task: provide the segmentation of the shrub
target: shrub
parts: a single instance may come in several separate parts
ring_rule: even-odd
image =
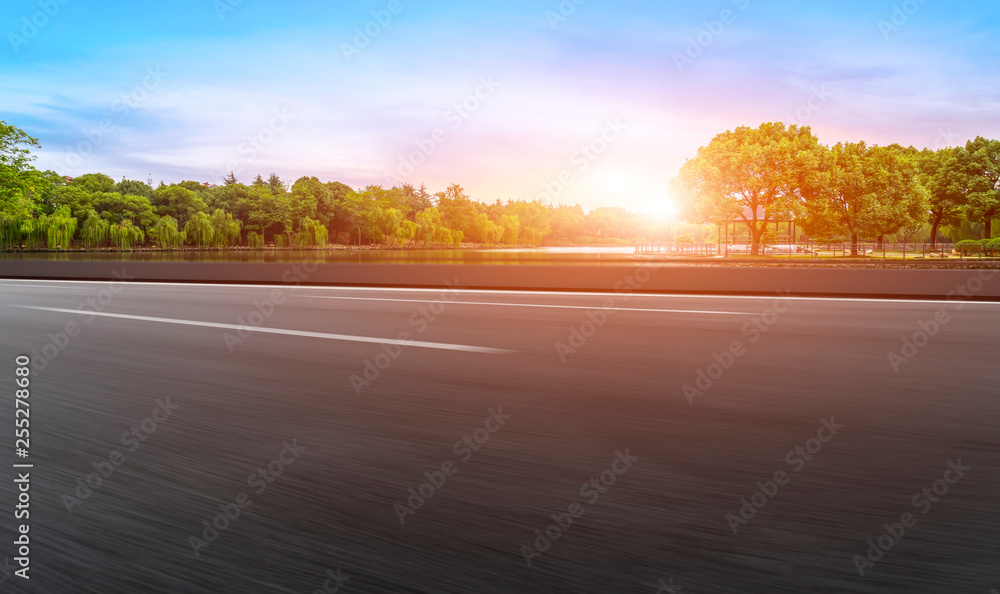
[[[978,240],[963,240],[955,244],[955,250],[964,255],[969,254],[978,254],[982,252],[983,244]]]

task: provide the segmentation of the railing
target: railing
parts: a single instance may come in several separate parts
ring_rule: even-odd
[[[855,247],[849,242],[800,242],[790,244],[777,244],[759,245],[758,255],[773,258],[785,257],[793,259],[816,258],[875,258],[888,260],[895,259],[1000,259],[1000,249],[992,250],[982,246],[968,245],[960,246],[950,243],[941,243],[859,242]],[[752,254],[752,245],[748,243],[689,243],[667,242],[644,242],[636,244],[635,254],[640,256],[713,257],[748,256]]]

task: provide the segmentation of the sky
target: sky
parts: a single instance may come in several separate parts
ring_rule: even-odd
[[[585,210],[611,205],[666,218],[674,211],[667,187],[682,165],[721,131],[773,121],[810,126],[823,143],[864,141],[942,148],[979,136],[1000,138],[1000,6],[996,2],[715,0],[706,2],[572,0],[445,2],[402,0],[354,1],[176,0],[164,4],[115,0],[5,0],[0,33],[0,118],[41,141],[36,167],[74,176],[94,171],[120,178],[219,183],[231,169],[242,182],[274,172],[289,181],[308,175],[357,187],[411,183],[435,193],[457,182],[476,200],[540,199],[553,204],[581,204]]]

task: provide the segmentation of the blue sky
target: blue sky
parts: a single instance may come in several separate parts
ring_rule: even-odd
[[[1000,138],[1000,7],[994,2],[810,2],[727,0],[695,3],[585,0],[445,2],[378,1],[277,3],[260,0],[181,0],[151,5],[115,0],[7,0],[0,24],[0,118],[41,139],[38,166],[70,175],[100,171],[119,178],[214,181],[233,167],[243,181],[274,171],[290,180],[308,174],[357,186],[408,181],[435,191],[459,182],[478,200],[538,198],[592,208],[607,204],[655,214],[671,210],[666,186],[682,164],[717,133],[739,126],[777,120],[810,125],[824,143],[855,140],[936,147],[961,143],[978,135]],[[356,34],[366,29],[377,34],[367,41]]]

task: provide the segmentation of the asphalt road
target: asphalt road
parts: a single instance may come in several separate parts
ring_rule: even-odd
[[[983,593],[1000,587],[1000,365],[1000,303],[576,294],[236,286],[0,281],[0,504],[0,591],[45,593],[275,593],[352,592],[490,593],[551,592],[726,593],[872,592]],[[14,457],[15,358],[36,352],[30,377],[30,456]],[[18,482],[14,463],[30,463],[30,581],[15,576]],[[921,323],[935,336],[892,360]]]

